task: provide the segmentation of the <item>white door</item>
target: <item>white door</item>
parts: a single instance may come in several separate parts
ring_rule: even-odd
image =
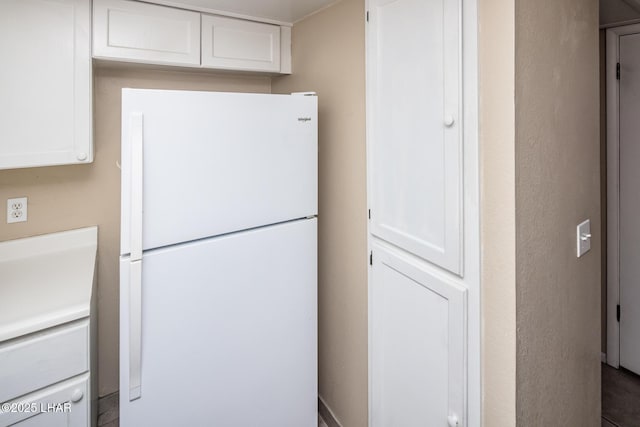
[[[461,275],[462,181],[460,85],[460,5],[458,0],[369,0],[367,71],[369,101],[367,114],[369,148],[371,233],[435,264]]]
[[[172,244],[315,215],[317,210],[317,98],[313,96],[124,89],[122,105],[122,206],[121,254],[129,254],[130,235],[131,150],[132,118],[142,112],[143,132],[143,249],[156,248]]]
[[[465,383],[464,359],[466,290],[430,272],[408,256],[379,244],[374,244],[370,288],[370,349],[371,412],[370,427],[396,427],[464,425],[465,411],[464,401]]]
[[[640,214],[640,122],[638,118],[640,114],[640,34],[620,36],[620,84],[619,88],[620,104],[620,146],[619,163],[620,171],[619,227],[620,309],[620,365],[628,369],[640,374]]]
[[[120,352],[120,425],[124,427],[153,426],[269,426],[315,427],[317,423],[317,317],[316,219],[307,219],[251,230],[146,252],[142,260],[142,322],[140,399],[128,400],[130,356],[129,319],[129,262],[125,257],[121,263]]]

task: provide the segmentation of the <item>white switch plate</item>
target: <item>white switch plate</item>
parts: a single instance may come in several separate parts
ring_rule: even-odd
[[[27,220],[27,197],[22,197],[20,198],[13,198],[7,200],[7,223],[26,222]]]
[[[591,246],[591,241],[590,220],[586,220],[579,224],[576,231],[577,237],[577,257],[580,257],[590,250]]]

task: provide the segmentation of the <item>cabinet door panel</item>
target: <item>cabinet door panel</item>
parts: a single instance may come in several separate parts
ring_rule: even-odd
[[[462,200],[460,78],[459,58],[460,54],[459,0],[371,0],[370,21],[368,29],[368,81],[370,98],[368,116],[370,163],[371,233],[454,273],[461,274]]]
[[[459,424],[464,426],[464,348],[466,300],[466,289],[430,273],[418,263],[378,244],[374,244],[370,294],[370,327],[371,363],[370,370],[371,392],[371,427],[398,426],[446,426],[448,417],[457,417]]]
[[[147,63],[177,65],[200,65],[200,13],[126,0],[95,0],[93,11],[94,33],[93,56],[99,58]]]
[[[202,15],[202,67],[225,69],[276,72],[280,71],[280,27],[275,25],[246,21],[218,16]]]
[[[90,373],[81,375],[45,388],[7,403],[19,405],[23,408],[29,408],[29,411],[0,412],[0,426],[39,427],[85,427],[95,425],[95,420],[91,420],[89,387]]]
[[[90,2],[83,0],[2,0],[0,4],[0,55],[2,62],[0,69],[0,169],[92,162],[93,157],[91,121],[92,117],[91,84],[90,23]]]

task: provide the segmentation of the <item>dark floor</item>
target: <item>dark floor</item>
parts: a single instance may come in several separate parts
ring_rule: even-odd
[[[616,369],[602,363],[602,427],[640,427],[640,376],[624,369]]]
[[[98,427],[119,427],[119,396],[117,392],[103,397],[98,400],[98,421],[97,423]],[[318,415],[318,427],[327,427],[327,425],[322,418]]]

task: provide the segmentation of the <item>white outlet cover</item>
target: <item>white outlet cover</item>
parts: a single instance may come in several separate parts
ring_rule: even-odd
[[[576,235],[577,257],[579,258],[591,249],[591,241],[590,220],[585,220],[577,226]]]
[[[7,223],[27,222],[27,197],[22,197],[20,198],[13,198],[7,200]]]

